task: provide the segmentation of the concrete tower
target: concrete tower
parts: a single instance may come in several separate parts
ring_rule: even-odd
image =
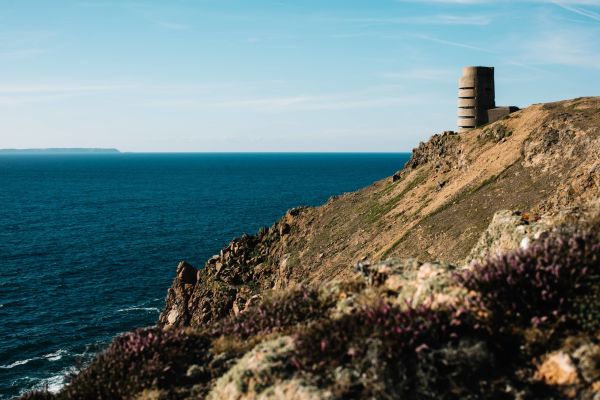
[[[484,124],[488,122],[488,110],[495,108],[494,75],[494,67],[471,66],[463,68],[463,74],[459,81],[458,108],[458,121],[459,133]]]

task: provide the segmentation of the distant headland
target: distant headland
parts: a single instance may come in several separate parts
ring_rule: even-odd
[[[0,149],[0,154],[118,154],[121,152],[117,149],[113,148],[32,148],[30,149]]]

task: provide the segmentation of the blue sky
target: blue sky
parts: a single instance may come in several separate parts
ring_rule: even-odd
[[[127,151],[408,151],[434,133],[455,128],[457,81],[463,65],[496,66],[496,104],[520,106],[581,96],[600,95],[600,0],[529,1],[475,0],[295,0],[102,1],[98,0],[60,1],[0,0],[0,148],[59,147],[115,147]]]

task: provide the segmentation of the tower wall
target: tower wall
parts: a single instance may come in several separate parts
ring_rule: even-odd
[[[487,110],[495,107],[494,76],[494,67],[471,66],[473,67],[463,67],[463,74],[459,80],[458,107],[458,122],[459,132],[471,129],[488,122],[488,117]]]

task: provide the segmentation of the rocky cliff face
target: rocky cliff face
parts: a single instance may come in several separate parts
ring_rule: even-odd
[[[481,237],[486,232],[493,235],[494,215],[501,210],[523,214],[522,230],[531,231],[543,213],[547,219],[564,209],[593,201],[600,191],[600,98],[582,98],[574,100],[532,106],[493,124],[465,133],[445,132],[418,146],[404,169],[390,179],[382,180],[360,191],[332,198],[324,206],[291,210],[271,228],[234,241],[201,268],[194,286],[175,279],[168,295],[166,308],[160,319],[161,325],[198,326],[242,310],[266,289],[280,289],[299,283],[324,282],[349,277],[356,262],[366,258],[376,261],[392,257],[413,257],[425,260],[439,260],[459,264],[469,261],[487,245]],[[508,249],[516,243],[507,239],[498,249]]]
[[[293,209],[271,227],[233,241],[198,269],[184,262],[180,263],[158,326],[122,335],[60,394],[32,393],[28,398],[105,398],[170,399],[175,398],[292,399],[400,398],[423,399],[600,399],[600,98],[584,98],[530,107],[493,124],[465,133],[445,132],[418,146],[406,166],[394,176],[354,193],[334,197],[321,207]]]

